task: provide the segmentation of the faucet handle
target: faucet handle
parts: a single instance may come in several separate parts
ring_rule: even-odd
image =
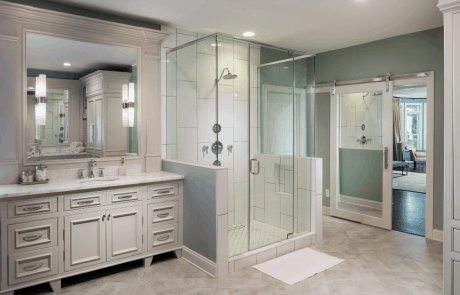
[[[80,179],[84,179],[84,177],[83,172],[87,169],[78,169],[78,178]]]

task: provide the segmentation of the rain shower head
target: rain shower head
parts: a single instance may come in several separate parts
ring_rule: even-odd
[[[237,78],[237,75],[232,75],[228,68],[224,68],[219,79],[217,80],[220,81],[222,79],[229,80]],[[229,74],[223,75],[223,74],[226,69],[228,73]]]

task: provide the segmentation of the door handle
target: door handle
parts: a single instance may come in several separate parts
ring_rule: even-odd
[[[258,175],[260,172],[260,163],[257,159],[253,158],[252,160],[251,158],[251,174],[256,175]],[[256,172],[255,168],[257,164],[257,170]]]
[[[385,169],[388,169],[388,147],[385,147],[384,157],[385,159]]]

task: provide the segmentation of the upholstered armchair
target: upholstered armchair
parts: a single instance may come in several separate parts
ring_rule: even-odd
[[[411,141],[407,142],[403,142],[402,141],[401,146],[403,150],[403,154],[404,154],[404,150],[406,150],[410,151],[410,161],[413,161],[414,163],[414,169],[416,166],[417,162],[427,161],[426,160],[426,150],[420,150],[416,149]]]

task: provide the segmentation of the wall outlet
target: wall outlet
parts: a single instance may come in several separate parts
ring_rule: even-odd
[[[326,197],[329,198],[330,197],[329,193],[329,189],[327,189],[325,190],[326,194]]]

